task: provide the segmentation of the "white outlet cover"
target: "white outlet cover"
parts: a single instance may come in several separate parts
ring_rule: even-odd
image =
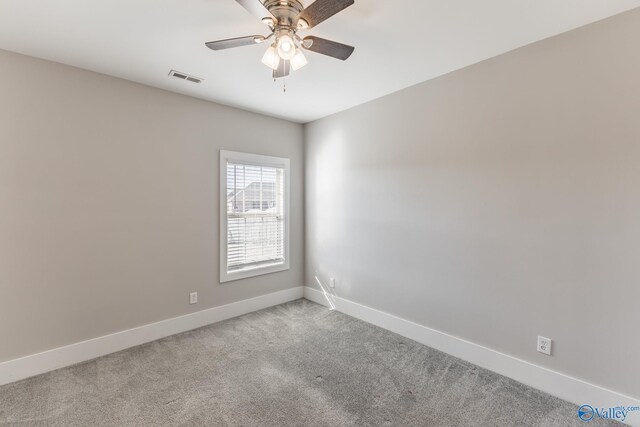
[[[550,356],[552,351],[552,339],[547,338],[545,337],[539,336],[538,339],[537,351],[539,352]]]
[[[190,305],[196,304],[198,301],[198,296],[197,292],[192,292],[194,293],[190,293]]]
[[[335,288],[336,286],[336,279],[332,278],[330,278],[329,284],[330,288]]]

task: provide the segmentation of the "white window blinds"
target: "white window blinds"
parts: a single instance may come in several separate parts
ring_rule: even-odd
[[[226,263],[227,273],[284,264],[285,260],[285,168],[227,160],[226,165],[226,187],[227,255]]]

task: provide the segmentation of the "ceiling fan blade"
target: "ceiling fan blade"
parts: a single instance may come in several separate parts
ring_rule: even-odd
[[[280,78],[288,76],[290,73],[291,69],[289,60],[280,60],[279,65],[277,70],[274,70],[273,75],[274,78]]]
[[[267,17],[274,19],[276,19],[263,4],[262,0],[235,0],[254,16],[261,20]]]
[[[324,39],[312,36],[304,37],[303,47],[308,50],[325,55],[345,61],[351,56],[355,49],[355,47]],[[305,47],[309,42],[313,42],[309,47]]]
[[[206,46],[215,51],[238,47],[258,44],[263,42],[268,38],[260,35],[255,35],[253,36],[249,36],[229,39],[207,42]]]
[[[354,0],[317,0],[302,11],[295,20],[303,19],[308,25],[308,29],[316,26],[322,22],[354,4]]]

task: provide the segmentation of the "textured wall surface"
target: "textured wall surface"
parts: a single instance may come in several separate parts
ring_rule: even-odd
[[[58,64],[0,51],[0,67],[6,77],[0,81],[0,268],[0,361],[6,360],[219,305],[301,285],[303,281],[303,126],[222,106]],[[291,270],[219,285],[219,150],[223,149],[291,158]],[[199,304],[188,305],[190,291],[199,291]]]
[[[482,345],[635,397],[640,397],[640,309],[640,48],[640,10],[635,10],[526,47],[305,126],[306,130],[306,283],[314,286],[314,275],[336,278],[338,295]],[[553,358],[536,353],[536,339],[539,334],[556,340]]]

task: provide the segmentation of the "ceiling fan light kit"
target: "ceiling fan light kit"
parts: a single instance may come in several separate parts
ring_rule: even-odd
[[[354,4],[354,0],[317,0],[305,9],[300,0],[235,0],[248,11],[259,19],[271,29],[271,33],[267,36],[257,35],[207,42],[206,46],[215,51],[244,46],[263,43],[275,36],[275,41],[269,46],[261,61],[272,70],[274,79],[286,77],[291,71],[295,71],[307,65],[308,61],[304,54],[303,49],[339,59],[344,61],[349,58],[355,49],[354,47],[312,36],[301,38],[296,32],[312,28],[350,6]]]
[[[280,33],[277,37],[276,41],[277,48],[277,52],[280,58],[284,60],[291,60],[295,56],[297,48],[294,43],[293,38],[289,35],[289,31],[284,30],[280,30]]]
[[[262,63],[273,70],[277,70],[280,62],[280,58],[277,53],[276,49],[274,45],[271,45],[267,50],[264,55],[262,59]]]
[[[291,67],[293,71],[296,71],[303,67],[307,65],[308,62],[306,58],[301,49],[297,49],[296,52],[295,56],[292,58],[291,63]]]

